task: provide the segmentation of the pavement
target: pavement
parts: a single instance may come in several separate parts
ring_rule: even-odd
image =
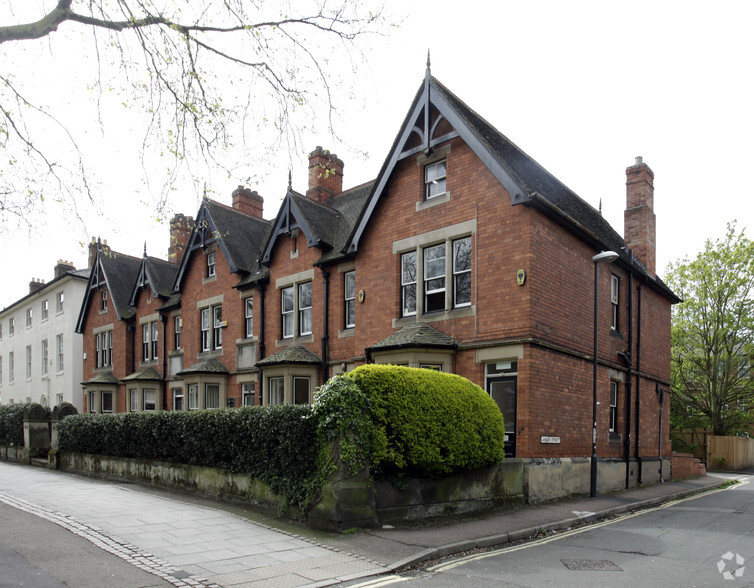
[[[0,503],[50,521],[169,585],[207,587],[300,586],[323,587],[388,573],[417,563],[475,549],[492,547],[632,511],[657,506],[665,502],[719,487],[734,475],[712,475],[591,497],[582,497],[536,505],[506,508],[475,516],[358,531],[336,535],[313,531],[300,525],[267,517],[247,508],[131,484],[98,480],[19,464],[0,462]]]

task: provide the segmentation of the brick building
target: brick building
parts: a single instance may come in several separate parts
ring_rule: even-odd
[[[400,364],[459,373],[480,385],[496,400],[505,417],[508,456],[520,458],[587,458],[592,452],[593,369],[597,365],[597,453],[602,460],[640,465],[670,455],[668,402],[662,405],[657,390],[668,386],[670,375],[670,306],[679,300],[656,275],[652,171],[640,158],[628,169],[624,236],[619,234],[592,208],[436,80],[428,71],[375,181],[343,191],[344,161],[319,147],[309,155],[309,187],[304,195],[290,186],[273,221],[262,220],[262,198],[243,188],[234,191],[232,208],[209,200],[201,205],[194,228],[177,241],[185,243],[172,288],[159,307],[136,310],[128,325],[151,323],[155,312],[180,335],[180,343],[161,355],[169,362],[163,404],[169,408],[205,408],[230,405],[311,402],[315,388],[329,377],[368,362]],[[604,251],[615,251],[617,258],[612,264],[597,264],[592,258]],[[121,384],[139,370],[136,365],[116,377]],[[596,363],[593,348],[596,332],[599,344]],[[595,289],[598,302],[596,330],[594,318]],[[131,309],[144,304],[132,296]]]

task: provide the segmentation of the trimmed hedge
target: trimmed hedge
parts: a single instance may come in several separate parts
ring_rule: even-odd
[[[5,405],[0,405],[0,445],[17,446],[24,446],[23,416],[26,405],[22,403],[12,403]]]
[[[95,415],[71,415],[57,425],[60,450],[150,460],[158,460],[219,468],[234,472],[244,472],[267,483],[273,491],[304,510],[321,484],[321,456],[316,419],[312,418],[312,407],[308,405],[284,405],[280,406],[194,411],[169,411]]]
[[[385,477],[402,476],[437,477],[448,475],[463,469],[472,469],[500,462],[504,457],[504,423],[502,414],[496,404],[484,390],[461,376],[429,370],[388,365],[369,364],[357,368],[348,375],[369,399],[373,424],[370,465],[373,474]]]

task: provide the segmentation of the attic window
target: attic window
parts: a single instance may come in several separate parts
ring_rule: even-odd
[[[212,252],[207,254],[207,277],[212,277],[216,275],[216,252]]]
[[[101,310],[103,311],[107,311],[108,303],[108,294],[107,290],[102,290],[101,295]]]
[[[442,160],[425,166],[425,201],[446,193],[446,160]]]

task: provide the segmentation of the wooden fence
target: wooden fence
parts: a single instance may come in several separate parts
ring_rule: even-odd
[[[707,468],[710,470],[718,469],[727,470],[741,470],[754,466],[754,439],[746,437],[720,436],[715,436],[709,435],[707,438]]]

